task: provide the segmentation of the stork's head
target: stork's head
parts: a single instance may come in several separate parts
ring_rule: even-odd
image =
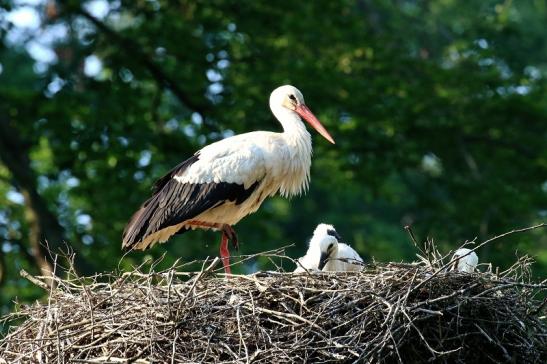
[[[319,258],[318,269],[322,270],[330,258],[336,256],[338,249],[338,243],[340,243],[342,239],[341,238],[332,225],[324,224],[319,224],[315,230],[312,238],[310,241],[310,247],[314,248],[319,251]]]
[[[326,139],[331,143],[335,144],[334,140],[320,122],[306,105],[302,94],[296,87],[289,85],[284,85],[277,88],[271,93],[269,103],[273,113],[282,123],[296,116],[306,121]]]
[[[469,249],[465,248],[459,248],[455,253],[452,258],[452,260],[455,260],[452,269],[462,272],[473,273],[478,263],[478,258],[477,254]]]

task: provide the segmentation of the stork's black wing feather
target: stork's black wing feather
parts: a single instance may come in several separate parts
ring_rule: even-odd
[[[127,248],[132,248],[148,236],[168,227],[176,225],[184,221],[192,219],[207,210],[228,201],[232,201],[239,205],[246,200],[259,185],[259,180],[248,188],[240,184],[223,182],[217,183],[207,183],[197,184],[180,182],[172,178],[181,173],[192,164],[199,160],[198,154],[180,164],[155,183],[153,196],[143,204],[141,208],[132,217],[124,232],[122,247]]]
[[[158,192],[176,175],[178,175],[185,171],[187,168],[199,160],[199,151],[191,157],[180,163],[163,176],[157,180],[154,184],[152,189],[154,194]]]

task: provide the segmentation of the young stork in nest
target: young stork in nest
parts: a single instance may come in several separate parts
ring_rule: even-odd
[[[232,226],[247,215],[256,211],[267,197],[278,193],[285,197],[299,195],[307,190],[309,184],[312,149],[311,138],[302,121],[306,121],[326,139],[334,145],[334,140],[306,105],[302,93],[294,86],[287,85],[276,88],[271,94],[269,104],[272,112],[284,128],[282,133],[258,131],[233,136],[206,146],[175,167],[155,183],[152,195],[131,218],[123,233],[122,248],[144,250],[159,242],[165,242],[171,235],[183,233],[191,229],[211,229],[222,231],[220,253],[226,273],[230,274],[228,240],[238,249],[237,236]]]
[[[477,254],[473,251],[469,249],[465,248],[460,248],[453,254],[452,260],[455,260],[451,269],[461,272],[473,273],[478,263],[478,258]]]
[[[309,243],[309,247],[305,256],[299,259],[298,266],[294,272],[304,272],[305,270],[340,271],[357,271],[361,270],[362,259],[355,250],[348,245],[341,242],[341,237],[336,231],[332,225],[324,224],[319,224],[316,228],[312,237]]]

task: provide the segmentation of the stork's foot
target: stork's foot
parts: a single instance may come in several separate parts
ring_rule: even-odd
[[[223,235],[227,236],[227,237],[231,242],[233,247],[238,251],[239,251],[239,247],[237,235],[234,229],[230,225],[226,224],[224,224],[222,228]]]

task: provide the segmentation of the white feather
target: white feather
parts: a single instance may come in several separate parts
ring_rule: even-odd
[[[173,177],[180,183],[217,183],[221,182],[243,184],[246,189],[257,181],[263,181],[278,188],[272,194],[281,189],[285,191],[287,196],[299,194],[307,189],[309,178],[309,168],[311,164],[311,139],[310,143],[310,149],[305,148],[301,149],[286,140],[286,136],[281,133],[259,131],[238,135],[210,144],[199,151],[199,160],[190,166],[182,175]],[[304,130],[310,140],[309,133]],[[304,128],[302,122],[298,121]]]
[[[329,259],[321,271],[359,271],[361,268],[362,259],[356,251],[348,245],[340,242],[336,237],[328,234],[328,230],[335,230],[332,225],[324,224],[319,224],[315,230],[312,238],[309,243],[309,247],[305,256],[301,257],[298,265],[294,272],[303,272],[306,270],[317,271],[319,268],[321,253],[327,253],[329,245],[333,245]],[[352,265],[351,261],[357,263]]]
[[[246,133],[224,139],[206,146],[199,151],[199,160],[188,168],[183,175],[174,177],[178,181],[184,183],[218,183],[222,182],[242,184],[247,188],[257,181],[264,180],[264,184],[269,186],[269,194],[274,194],[279,191],[285,197],[301,194],[307,190],[310,178],[309,174],[312,150],[311,137],[298,114],[283,105],[284,99],[289,95],[295,95],[303,105],[304,99],[299,90],[292,86],[286,85],[279,87],[273,91],[270,97],[270,107],[274,115],[283,126],[283,133],[260,131]]]
[[[270,108],[283,127],[283,133],[259,131],[242,134],[224,139],[204,147],[198,153],[198,160],[191,165],[181,174],[173,177],[177,182],[194,184],[215,183],[236,183],[248,188],[260,180],[259,185],[253,193],[241,203],[237,205],[233,202],[227,201],[216,207],[209,209],[189,220],[150,235],[140,242],[139,246],[147,246],[158,241],[163,242],[182,227],[195,228],[191,221],[199,221],[218,226],[236,224],[244,217],[256,211],[265,199],[278,193],[285,197],[299,195],[307,191],[309,185],[312,150],[311,137],[300,117],[295,111],[285,106],[284,102],[290,95],[294,95],[300,104],[304,104],[304,99],[299,90],[292,86],[286,85],[274,90],[270,97]]]
[[[478,263],[478,258],[477,254],[469,249],[465,248],[459,248],[455,253],[452,258],[452,260],[457,259],[455,266],[455,270],[462,272],[473,273]]]
[[[328,261],[322,271],[359,271],[363,267],[359,263],[363,262],[362,258],[358,254],[355,250],[348,245],[343,243],[338,243],[338,250],[336,254]],[[356,264],[351,264],[351,262],[358,263]]]

